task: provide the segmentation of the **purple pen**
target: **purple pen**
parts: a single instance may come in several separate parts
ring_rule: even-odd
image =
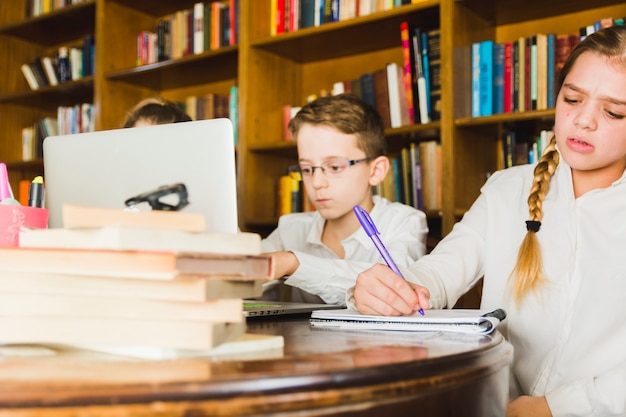
[[[362,227],[366,233],[371,239],[382,257],[390,269],[399,276],[404,279],[404,277],[384,245],[379,236],[379,232],[376,227],[371,218],[366,210],[359,206],[354,206],[353,210]],[[425,315],[424,310],[421,308],[417,311],[423,316]]]

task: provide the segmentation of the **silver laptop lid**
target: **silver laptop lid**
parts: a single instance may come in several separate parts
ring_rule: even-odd
[[[200,213],[206,217],[207,231],[233,233],[238,232],[235,157],[232,123],[227,119],[206,120],[48,137],[43,142],[44,162],[45,203],[49,211],[49,227],[62,227],[62,207],[64,203],[97,207],[123,209],[127,199],[165,185],[184,183],[189,196],[189,205],[182,211]]]

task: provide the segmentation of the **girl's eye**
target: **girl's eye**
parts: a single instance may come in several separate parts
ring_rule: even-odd
[[[563,99],[565,103],[572,104],[577,103],[578,101],[577,99],[565,97]]]
[[[618,120],[624,119],[624,115],[622,114],[615,113],[611,111],[607,111],[607,114],[612,118]]]

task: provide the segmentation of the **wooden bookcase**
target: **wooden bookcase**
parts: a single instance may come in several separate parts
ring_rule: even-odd
[[[192,6],[195,0],[91,0],[33,18],[25,16],[27,0],[0,1],[0,53],[4,61],[0,79],[0,160],[7,162],[14,190],[19,181],[43,173],[42,161],[21,162],[21,129],[47,115],[54,115],[57,106],[86,101],[95,103],[95,130],[119,128],[127,110],[142,98],[158,94],[168,99],[182,101],[185,97],[213,92],[224,94],[236,83],[239,87],[239,139],[237,147],[241,229],[266,233],[276,226],[275,188],[277,179],[296,158],[295,144],[282,140],[282,105],[304,103],[309,94],[331,88],[333,83],[381,68],[388,62],[402,63],[399,30],[400,22],[407,20],[426,29],[441,28],[441,62],[442,96],[441,120],[430,124],[406,126],[386,131],[392,153],[409,142],[436,138],[441,141],[443,156],[443,204],[441,212],[427,213],[445,235],[470,206],[488,175],[496,169],[496,142],[504,130],[519,129],[538,132],[552,126],[553,110],[548,110],[498,115],[480,118],[470,118],[471,43],[488,39],[501,42],[541,32],[577,32],[579,27],[608,16],[621,17],[626,16],[626,4],[615,0],[507,0],[427,0],[366,16],[275,36],[270,35],[270,0],[240,0],[240,41],[238,45],[142,67],[135,67],[135,39],[140,30],[154,30],[159,17]],[[93,76],[54,87],[30,91],[19,66],[39,55],[52,55],[59,46],[76,43],[86,34],[94,34],[96,41],[96,68]]]

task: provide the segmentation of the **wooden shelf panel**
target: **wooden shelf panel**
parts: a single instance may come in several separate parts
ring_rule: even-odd
[[[170,0],[110,0],[124,6],[155,17],[161,17],[175,12],[180,10],[193,8],[193,5],[199,1],[197,0],[178,0],[174,1]]]
[[[418,4],[403,6],[390,10],[348,20],[325,24],[320,26],[283,34],[254,41],[251,43],[253,47],[265,50],[299,63],[304,63],[342,57],[396,47],[400,46],[400,22],[407,20],[425,28],[433,29],[439,27],[439,1],[425,0]]]
[[[0,103],[21,105],[48,111],[52,111],[61,106],[66,106],[93,101],[94,87],[94,76],[89,76],[81,79],[60,84],[56,86],[44,87],[37,90],[7,95],[0,97]]]
[[[482,117],[466,117],[455,120],[455,125],[459,127],[466,127],[477,126],[492,125],[506,123],[511,123],[536,120],[554,120],[555,111],[553,107],[551,109],[532,111],[513,113],[505,113]]]
[[[91,0],[86,2],[65,7],[46,14],[28,18],[21,22],[0,27],[0,34],[7,35],[31,42],[46,46],[54,46],[69,41],[78,39],[86,35],[94,33],[95,23],[95,1]]]
[[[201,54],[191,55],[181,58],[108,73],[104,76],[111,81],[119,81],[158,90],[165,90],[230,79],[237,77],[238,54],[238,46],[230,46]]]
[[[564,12],[569,13],[574,13],[584,11],[591,8],[597,8],[615,5],[615,0],[595,0],[591,2],[588,0],[554,0],[541,2],[541,5],[529,6],[528,0],[509,0],[505,1],[491,0],[464,0],[463,5],[489,21],[493,25],[505,25],[538,19],[542,19],[562,15]],[[581,26],[588,22],[580,22]]]

